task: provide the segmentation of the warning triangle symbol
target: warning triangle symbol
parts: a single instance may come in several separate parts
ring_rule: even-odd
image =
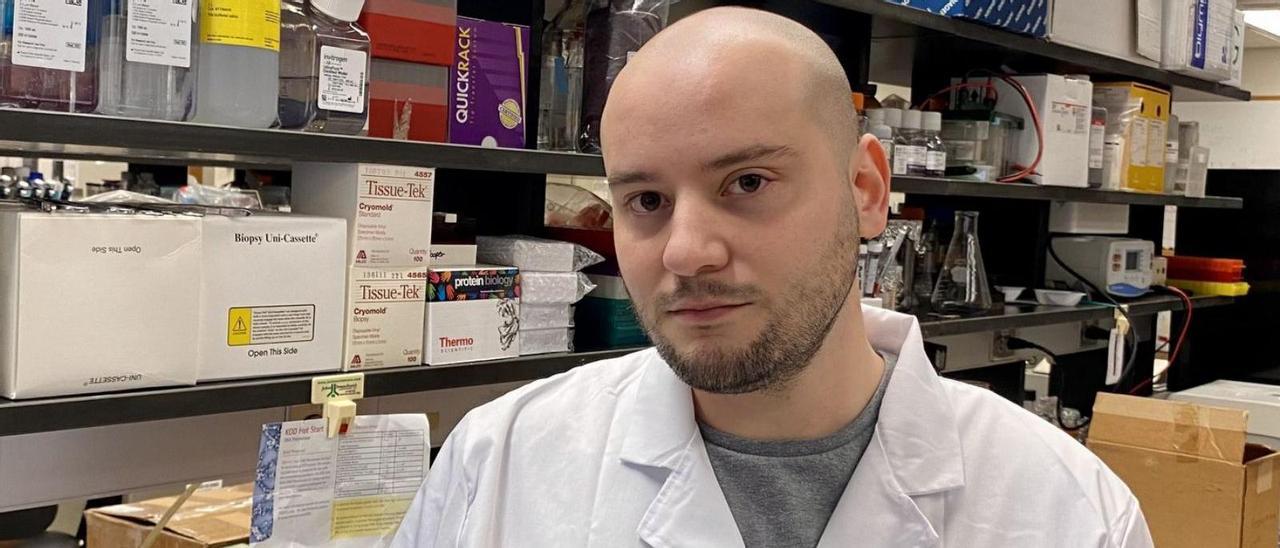
[[[367,258],[366,252],[364,250],[360,250],[357,254],[356,259],[358,261],[365,261]]]
[[[245,331],[246,327],[242,317],[237,318],[233,329],[236,331]]]
[[[359,355],[355,355],[352,359],[350,363],[353,365],[358,365],[362,363],[361,357]]]

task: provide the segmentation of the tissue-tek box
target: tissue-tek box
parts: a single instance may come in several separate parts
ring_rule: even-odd
[[[63,214],[8,210],[0,213],[0,395],[11,399],[56,396],[195,383],[197,374],[199,306],[201,271],[201,224],[199,218],[173,215]]]
[[[203,216],[203,277],[201,303],[199,381],[339,370],[346,264],[346,222],[339,218],[257,214],[249,216]]]
[[[293,169],[293,211],[297,213],[345,218],[349,223],[348,265],[356,266],[426,266],[429,262],[435,170],[431,168],[410,167],[357,163],[296,163]]]
[[[462,17],[457,18],[457,45],[450,77],[450,102],[449,139],[451,143],[496,147],[523,148],[525,144],[526,80],[529,68],[529,27]]]
[[[425,327],[423,334],[424,362],[431,365],[437,365],[514,357],[519,356],[519,312],[521,277],[518,269],[511,267],[477,265],[461,267],[439,267],[430,269]]]
[[[424,268],[399,268],[351,267],[349,276],[348,307],[343,368],[347,370],[360,370],[421,364],[428,271]]]

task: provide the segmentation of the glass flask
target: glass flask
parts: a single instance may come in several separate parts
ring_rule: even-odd
[[[935,312],[947,314],[964,314],[986,311],[993,305],[978,238],[978,211],[956,211],[955,216],[955,228],[931,298],[932,307]]]

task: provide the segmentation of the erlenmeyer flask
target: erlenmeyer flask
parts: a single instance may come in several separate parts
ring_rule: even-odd
[[[955,216],[955,228],[931,298],[933,311],[949,314],[962,314],[986,311],[993,305],[978,238],[978,211],[956,211]]]

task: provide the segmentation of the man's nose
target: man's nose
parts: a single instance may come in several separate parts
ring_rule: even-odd
[[[675,204],[670,221],[668,238],[663,254],[663,263],[665,268],[677,276],[688,277],[720,270],[728,264],[730,252],[722,233],[723,223],[717,222],[717,215],[712,207],[696,199],[679,201]]]

